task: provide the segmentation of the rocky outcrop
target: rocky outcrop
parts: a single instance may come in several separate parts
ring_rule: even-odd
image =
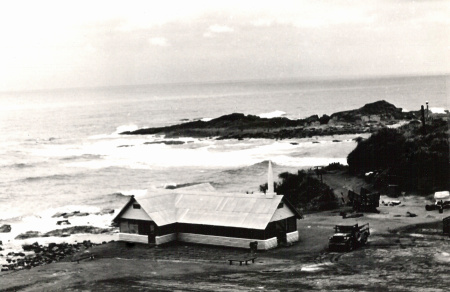
[[[56,218],[61,217],[66,219],[71,217],[78,216],[87,216],[91,215],[91,214],[87,212],[74,211],[72,212],[61,212],[55,213],[52,217],[52,218]],[[114,209],[113,209],[105,208],[107,209],[103,209],[99,212],[93,213],[95,215],[99,215],[112,214],[115,212]]]
[[[171,126],[141,129],[134,131],[129,131],[120,133],[124,135],[140,135],[159,134],[164,135],[169,138],[182,137],[195,137],[199,138],[212,137],[223,139],[263,138],[272,139],[302,138],[306,137],[343,134],[351,134],[376,131],[387,124],[392,124],[400,120],[411,119],[415,117],[414,113],[404,113],[401,108],[397,108],[393,105],[385,101],[379,101],[374,103],[368,104],[359,109],[332,114],[331,116],[324,115],[321,117],[314,115],[304,119],[292,120],[283,117],[271,118],[263,118],[252,115],[245,115],[241,113],[235,113],[207,121],[194,121]],[[149,142],[145,144],[156,143],[154,142]],[[161,143],[170,144],[163,141]]]
[[[29,245],[23,245],[22,248],[27,254],[20,252],[11,252],[6,255],[6,260],[9,264],[2,265],[1,270],[3,272],[15,270],[30,269],[30,268],[47,264],[60,261],[67,257],[75,254],[79,252],[85,252],[94,245],[96,245],[87,240],[80,243],[73,244],[63,243],[59,244],[51,243],[47,246],[40,245],[36,242]]]
[[[7,224],[3,224],[5,225],[0,226],[0,233],[7,233],[11,232],[11,226]]]
[[[111,232],[115,229],[113,228],[102,228],[91,226],[75,226],[67,228],[58,229],[44,233],[39,232],[35,231],[28,231],[24,233],[18,235],[15,239],[24,239],[40,237],[48,237],[52,236],[59,237],[64,237],[69,236],[73,234],[79,234],[83,233],[88,234],[99,234]]]
[[[332,114],[330,117],[332,120],[345,122],[349,123],[353,123],[359,121],[363,122],[372,120],[375,121],[403,120],[408,120],[416,118],[415,114],[411,112],[402,112],[402,108],[398,108],[394,105],[383,100],[365,105],[361,108],[353,110],[340,112]]]

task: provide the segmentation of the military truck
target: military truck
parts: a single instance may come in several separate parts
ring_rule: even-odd
[[[341,250],[350,251],[366,243],[370,234],[369,223],[362,225],[358,227],[358,224],[352,225],[336,225],[334,228],[335,232],[333,236],[329,240],[329,251],[339,251]]]

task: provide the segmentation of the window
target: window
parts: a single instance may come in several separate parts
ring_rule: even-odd
[[[140,204],[135,203],[134,205],[133,203],[133,209],[141,209],[141,208]]]
[[[133,222],[134,223],[129,222],[129,231],[128,233],[134,234],[138,234],[139,232],[138,224]]]

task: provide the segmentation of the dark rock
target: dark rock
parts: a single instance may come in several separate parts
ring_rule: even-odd
[[[99,212],[95,213],[97,215],[112,214],[116,211],[113,209],[104,209]]]
[[[26,233],[20,234],[14,239],[24,239],[37,237],[41,237],[42,235],[42,233],[35,231],[27,231]]]
[[[186,143],[183,141],[174,141],[168,140],[166,141],[158,141],[150,142],[146,142],[143,144],[149,145],[153,144],[157,144],[174,145],[181,145]]]
[[[67,220],[59,220],[61,221],[57,221],[57,225],[70,225],[71,223]]]
[[[319,119],[320,124],[328,124],[329,120],[330,120],[330,116],[329,116],[325,114]]]
[[[5,224],[1,226],[0,227],[0,233],[9,233],[11,230],[11,226],[6,224]]]
[[[86,212],[81,212],[83,213],[79,212],[73,215],[76,216],[89,216],[90,214]]]
[[[80,213],[80,211],[75,211],[73,212],[64,214],[62,217],[64,218],[68,218],[74,216],[75,216],[75,215]]]
[[[55,214],[51,217],[53,218],[62,217],[66,215],[68,213],[64,212],[59,212]]]
[[[101,228],[90,226],[75,226],[71,227],[54,230],[46,233],[42,236],[62,236],[62,237],[71,235],[72,234],[86,233],[91,234],[98,234],[110,232],[114,229],[112,228]]]
[[[393,105],[385,101],[379,101],[374,103],[368,104],[359,109],[336,113],[330,116],[324,115],[320,118],[316,114],[305,119],[293,120],[281,117],[269,119],[251,115],[245,115],[241,113],[235,113],[217,118],[206,122],[202,121],[195,121],[164,127],[141,129],[130,132],[131,131],[120,133],[126,135],[159,134],[164,135],[169,138],[178,137],[195,137],[199,138],[210,137],[219,137],[216,139],[236,139],[257,138],[276,139],[299,138],[323,135],[346,134],[362,133],[368,131],[376,131],[385,125],[382,124],[411,118],[411,113],[403,113],[401,108],[397,108]],[[361,123],[355,124],[355,121],[362,121],[363,116],[372,116],[377,115],[382,123],[377,121],[371,124],[369,128],[364,128]],[[344,125],[341,128],[329,126],[330,118]],[[313,125],[320,122],[321,125],[328,124],[326,128],[305,128],[305,126]],[[147,142],[147,144],[162,143],[185,143],[181,141],[161,141],[157,142]]]

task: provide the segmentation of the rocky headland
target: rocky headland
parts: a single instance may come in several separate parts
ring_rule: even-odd
[[[270,118],[263,118],[253,115],[247,115],[240,113],[234,113],[216,118],[209,121],[194,121],[170,126],[140,129],[135,131],[129,131],[120,133],[124,135],[163,135],[167,138],[190,137],[202,138],[233,139],[255,138],[278,139],[300,138],[318,136],[345,134],[370,133],[378,130],[378,129],[404,121],[414,120],[419,118],[419,112],[403,112],[401,108],[397,108],[395,105],[383,100],[368,104],[358,109],[334,113],[330,116],[326,115],[321,116],[313,115],[304,119],[292,120],[284,117]]]

